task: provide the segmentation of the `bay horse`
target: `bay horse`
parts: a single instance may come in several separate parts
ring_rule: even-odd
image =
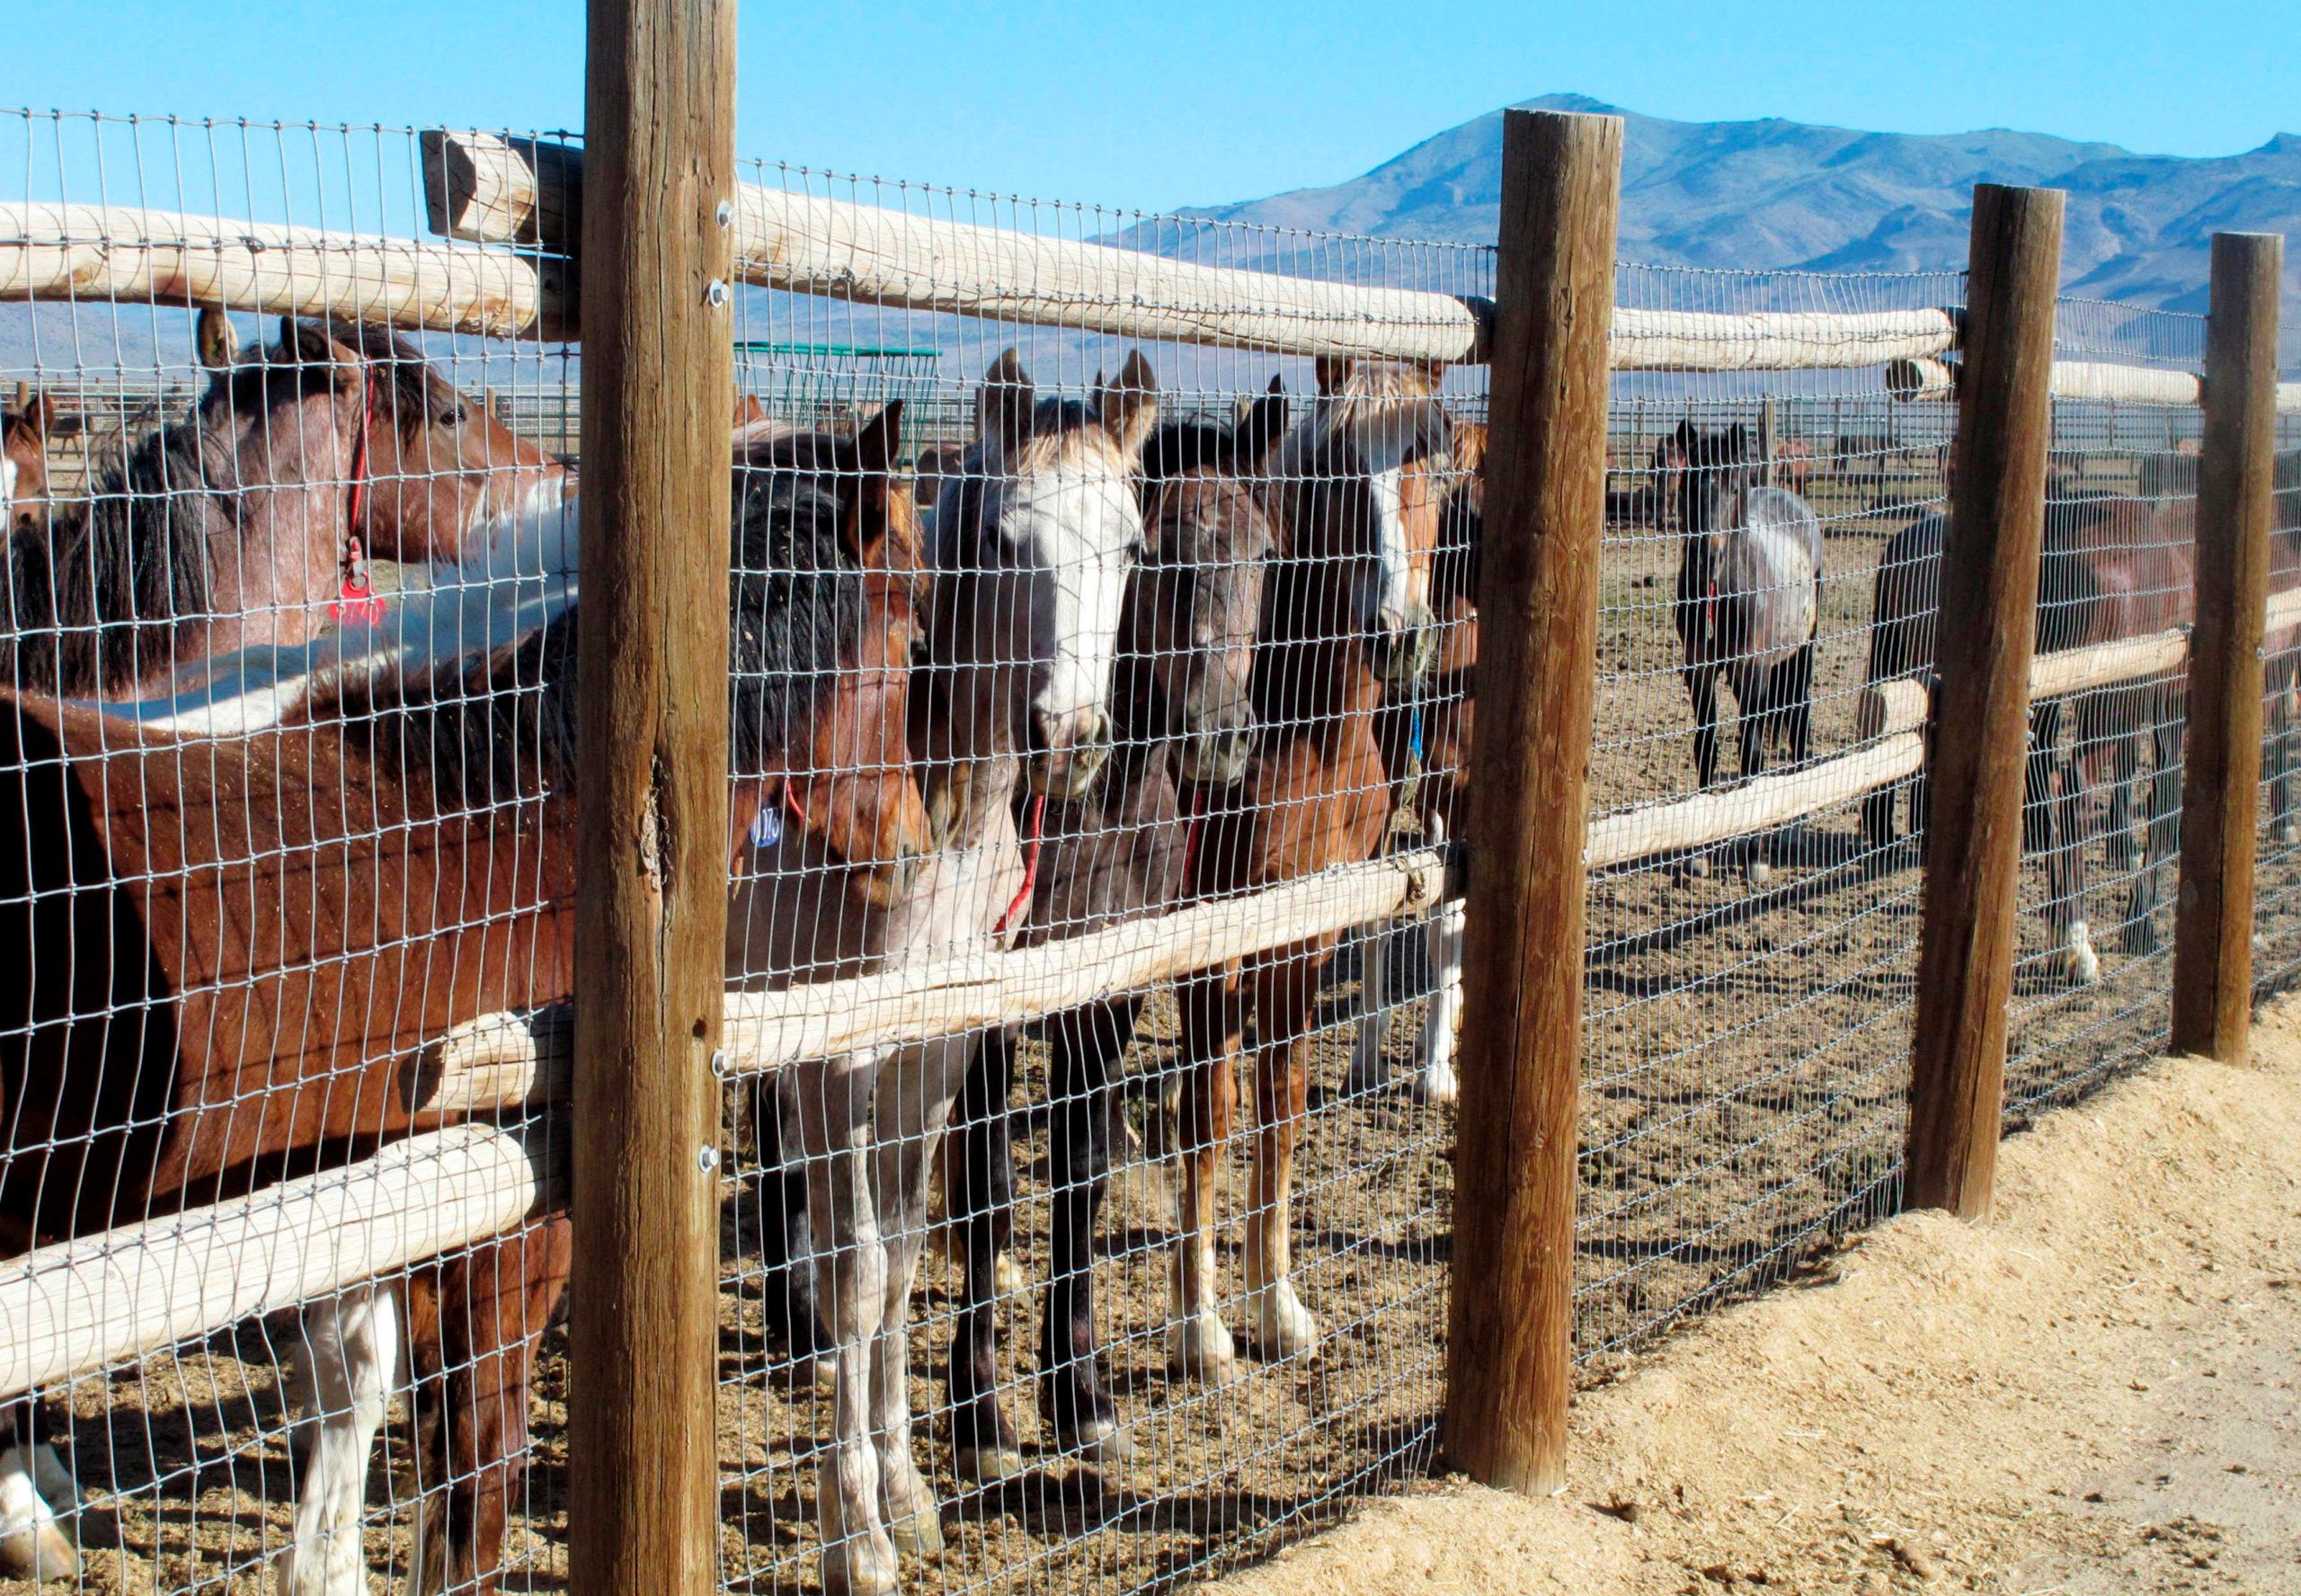
[[[575,607],[508,646],[385,672],[350,671],[256,738],[185,740],[78,705],[0,696],[0,767],[24,773],[0,788],[0,820],[36,843],[0,873],[0,1093],[8,1114],[0,1172],[0,1236],[11,1252],[210,1202],[352,1158],[440,1121],[414,1114],[404,1061],[458,1020],[564,999],[573,965]],[[564,1210],[390,1281],[337,1292],[307,1309],[294,1381],[320,1400],[280,1587],[301,1596],[346,1596],[366,1586],[358,1528],[369,1448],[395,1387],[402,1336],[413,1341],[418,1398],[432,1415],[419,1441],[420,1477],[444,1482],[421,1514],[414,1584],[493,1586],[509,1502],[525,1460],[529,1367],[565,1277],[569,1241]],[[752,457],[730,515],[731,698],[742,827],[858,687],[872,626],[863,560],[902,495],[864,439],[797,440]],[[134,1026],[91,1020],[125,1010]]]
[[[911,683],[908,748],[933,841],[902,893],[862,929],[860,958],[877,968],[990,952],[1008,944],[1027,898],[1028,875],[1015,816],[1021,794],[1069,802],[1090,791],[1110,758],[1112,668],[1129,575],[1146,538],[1133,480],[1159,410],[1155,377],[1139,352],[1087,402],[1040,398],[1011,349],[993,362],[976,395],[977,439],[958,474],[945,479],[927,540],[931,582],[922,662]],[[907,1348],[911,1292],[927,1232],[928,1177],[962,1081],[982,1038],[977,1033],[801,1062],[789,1068],[780,1123],[796,1122],[824,1349],[832,1367],[832,1437],[821,1454],[818,1503],[824,1588],[875,1595],[897,1589],[902,1552],[931,1552],[943,1545],[937,1504],[913,1458]],[[786,878],[758,873],[744,883],[746,924],[776,924]],[[747,948],[738,954],[754,981],[777,982],[789,961]]]
[[[2139,861],[2124,930],[2126,952],[2146,953],[2155,945],[2156,876],[2177,838],[2183,681],[2166,678],[2033,703],[2025,776],[2024,850],[2046,855],[2048,876],[2047,915],[2056,939],[2051,968],[2063,980],[2089,984],[2101,971],[2085,910],[2086,851],[2096,826],[2090,792],[2107,783],[2110,831],[2117,857]],[[2194,503],[2072,494],[2057,484],[2049,489],[2043,531],[2033,644],[2039,656],[2139,637],[2188,624],[2193,611]],[[1948,515],[1935,512],[1897,533],[1880,557],[1875,581],[1868,678],[1872,683],[1931,670],[1935,656],[1941,554],[1949,528]],[[1864,801],[1864,846],[1878,848],[1894,841],[1897,788],[1888,786]],[[2137,848],[2130,837],[2128,789],[2138,777],[2145,740],[2150,744],[2152,776],[2146,841]],[[1924,828],[1926,791],[1923,776],[1910,785],[1913,829]],[[2059,749],[2065,717],[2072,730],[2069,749]]]
[[[2264,758],[2272,840],[2285,846],[2301,839],[2301,829],[2293,819],[2292,773],[2296,761],[2297,687],[2301,687],[2301,625],[2271,629],[2264,638],[2266,742]],[[2273,527],[2270,590],[2274,596],[2301,590],[2301,449],[2279,454],[2274,466]]]
[[[1250,680],[1272,530],[1253,482],[1286,425],[1288,401],[1277,385],[1230,424],[1195,420],[1162,423],[1146,448],[1138,484],[1149,535],[1143,563],[1132,574],[1118,644],[1112,755],[1097,785],[1082,797],[1032,804],[1022,829],[1044,839],[1017,941],[1036,946],[1173,908],[1188,897],[1195,819],[1183,795],[1230,788],[1245,776],[1255,733]],[[1109,1179],[1117,1074],[1149,994],[1114,995],[1040,1022],[1049,1058],[1051,1255],[1038,1343],[1039,1408],[1049,1437],[1059,1450],[1101,1464],[1132,1454],[1102,1366],[1094,1311],[1095,1239]],[[949,1217],[964,1242],[964,1302],[947,1366],[955,1464],[963,1481],[989,1483],[1021,1473],[1019,1440],[998,1397],[997,1266],[1014,1205],[1008,1108],[1018,1027],[987,1035],[963,1086],[948,1155]]]
[[[1249,891],[1378,855],[1388,835],[1399,772],[1390,768],[1375,722],[1387,695],[1415,691],[1432,655],[1431,572],[1437,533],[1436,493],[1415,487],[1446,470],[1453,429],[1436,395],[1441,368],[1421,363],[1320,360],[1312,410],[1276,449],[1269,494],[1278,544],[1266,581],[1252,673],[1253,706],[1260,732],[1246,780],[1230,788],[1194,791],[1205,813],[1191,883],[1194,897]],[[1216,1290],[1213,1222],[1219,1161],[1230,1137],[1239,1092],[1234,1067],[1249,1007],[1255,1016],[1257,1131],[1246,1223],[1246,1279],[1250,1334],[1266,1357],[1311,1354],[1319,1332],[1291,1281],[1291,1170],[1298,1126],[1307,1110],[1311,1016],[1320,972],[1337,943],[1331,935],[1190,976],[1179,984],[1182,1178],[1168,1334],[1168,1362],[1178,1374],[1224,1379],[1237,1357]]]
[[[1478,645],[1477,600],[1483,536],[1484,469],[1489,436],[1485,423],[1455,421],[1451,462],[1455,474],[1444,497],[1431,586],[1439,639],[1432,677],[1409,706],[1386,705],[1380,718],[1390,766],[1402,770],[1410,758],[1421,767],[1411,805],[1424,845],[1439,847],[1461,841],[1467,817]],[[1423,923],[1431,992],[1416,1034],[1411,1094],[1425,1104],[1451,1104],[1460,1095],[1453,1062],[1461,1028],[1461,962],[1467,905],[1460,893],[1450,890]],[[1346,1086],[1354,1094],[1381,1088],[1391,1077],[1387,1050],[1389,937],[1378,937],[1366,948],[1359,1024]]]
[[[305,644],[322,634],[333,606],[371,614],[366,560],[457,563],[467,556],[473,528],[562,483],[565,470],[441,379],[412,342],[387,331],[282,318],[280,341],[244,360],[224,317],[203,312],[198,339],[211,380],[191,416],[152,433],[96,478],[85,504],[50,513],[47,536],[20,535],[10,542],[4,622],[6,679],[21,688],[73,697],[132,697],[201,658],[256,646]]]
[[[1686,461],[1678,483],[1682,553],[1672,617],[1682,646],[1681,673],[1692,700],[1696,773],[1701,789],[1714,785],[1718,764],[1718,680],[1722,674],[1736,697],[1742,777],[1754,778],[1765,767],[1768,743],[1787,740],[1791,763],[1801,766],[1809,755],[1812,685],[1823,556],[1819,520],[1807,501],[1788,490],[1763,485],[1764,466],[1744,425],[1704,430],[1683,421],[1673,440]],[[1762,841],[1747,864],[1750,879],[1762,882],[1771,874]],[[1707,856],[1696,852],[1684,862],[1690,875],[1707,873]]]

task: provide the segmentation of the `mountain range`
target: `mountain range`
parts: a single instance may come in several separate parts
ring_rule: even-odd
[[[1620,258],[1659,265],[1878,272],[1958,270],[1966,262],[1971,186],[1985,182],[2061,188],[2068,192],[2063,274],[2069,293],[2195,312],[2205,308],[2209,235],[2220,229],[2301,233],[2301,135],[2281,133],[2245,154],[2206,158],[2139,155],[2115,146],[1999,129],[1945,136],[1868,132],[1777,120],[1698,123],[1644,116],[1571,93],[1528,101],[1529,108],[1618,114],[1625,120]],[[1210,219],[1386,237],[1492,243],[1497,230],[1503,114],[1499,110],[1444,131],[1350,182],[1186,212]],[[2301,241],[2288,246],[2288,326],[2301,311]]]

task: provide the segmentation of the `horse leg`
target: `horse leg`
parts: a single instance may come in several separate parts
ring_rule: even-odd
[[[1734,681],[1740,775],[1746,782],[1764,773],[1766,764],[1767,731],[1777,712],[1773,696],[1776,681],[1775,671],[1745,666],[1737,669]],[[1770,838],[1761,834],[1751,839],[1746,867],[1746,879],[1753,885],[1764,885],[1771,881]]]
[[[818,1501],[823,1587],[834,1596],[890,1596],[900,1585],[896,1550],[879,1513],[879,1450],[872,1428],[873,1346],[884,1313],[887,1255],[880,1236],[866,1153],[875,1065],[866,1055],[794,1066],[819,1303],[826,1307],[833,1366],[832,1439],[819,1455]]]
[[[2292,780],[2295,717],[2293,697],[2297,673],[2290,655],[2272,661],[2268,686],[2270,806],[2273,822],[2270,838],[2280,846],[2301,840],[2301,830],[2292,819]]]
[[[1255,1008],[1257,1026],[1256,1072],[1258,1122],[1245,1242],[1248,1301],[1255,1342],[1266,1359],[1312,1353],[1319,1341],[1317,1322],[1302,1303],[1291,1281],[1291,1193],[1293,1155],[1300,1122],[1306,1113],[1310,1041],[1309,1032],[1319,958],[1296,955],[1276,960],[1257,972]]]
[[[1387,990],[1391,935],[1387,924],[1362,928],[1357,938],[1363,962],[1357,1021],[1345,1090],[1355,1096],[1388,1086],[1391,1074],[1385,1044],[1390,1016]]]
[[[2124,939],[2127,953],[2143,955],[2155,951],[2159,943],[2154,918],[2159,902],[2159,878],[2165,861],[2178,850],[2183,739],[2181,703],[2170,688],[2162,696],[2168,702],[2156,713],[2151,736],[2153,759],[2145,855],[2133,887]]]
[[[77,1486],[41,1433],[41,1421],[36,1397],[27,1396],[13,1404],[7,1415],[14,1441],[0,1458],[0,1576],[35,1581],[77,1579],[80,1572],[78,1555],[67,1520],[59,1517],[53,1503],[63,1503],[67,1514],[77,1509]]]
[[[301,1344],[292,1361],[291,1381],[302,1406],[316,1422],[301,1467],[302,1476],[289,1543],[276,1557],[277,1587],[283,1596],[362,1596],[368,1587],[362,1521],[369,1462],[391,1394],[399,1386],[398,1352],[402,1339],[400,1302],[393,1287],[374,1283],[346,1290],[313,1304],[302,1316]]]
[[[792,1075],[782,1072],[753,1077],[750,1088],[754,1154],[760,1167],[758,1195],[763,1257],[764,1310],[768,1334],[780,1336],[796,1363],[811,1363],[826,1348],[809,1260],[812,1253],[806,1201],[806,1174],[802,1161],[792,1157],[798,1112]]]
[[[2084,775],[2079,754],[2074,750],[2055,762],[2053,781],[2056,790],[2051,806],[2053,836],[2048,849],[2048,924],[2057,933],[2056,968],[2061,979],[2074,985],[2090,984],[2100,977],[2099,956],[2091,943],[2085,900],[2087,890],[2085,853],[2090,841],[2092,807],[2086,797]]]
[[[1061,1017],[1050,1031],[1053,1117],[1050,1130],[1053,1200],[1050,1271],[1041,1321],[1039,1395],[1042,1415],[1060,1449],[1098,1463],[1120,1462],[1133,1452],[1104,1378],[1094,1317],[1094,1266],[1098,1219],[1109,1184],[1115,1070],[1134,1033],[1142,999],[1125,998],[1101,1002]]]
[[[510,1503],[527,1467],[529,1384],[535,1353],[564,1290],[572,1260],[572,1226],[563,1214],[493,1240],[450,1262],[441,1272],[439,1329],[445,1388],[440,1419],[446,1489],[424,1504],[411,1573],[411,1589],[424,1595],[452,1590],[493,1591],[500,1576]]]
[[[1688,667],[1684,672],[1691,697],[1695,722],[1694,746],[1698,788],[1706,791],[1714,785],[1717,767],[1718,714],[1716,694],[1717,668],[1709,664]],[[1698,880],[1709,874],[1708,855],[1698,849],[1690,851],[1684,858],[1685,873]]]
[[[1427,956],[1432,973],[1432,993],[1417,1041],[1417,1069],[1414,1090],[1419,1100],[1435,1104],[1453,1104],[1458,1098],[1459,1086],[1453,1062],[1459,1042],[1461,1015],[1462,947],[1466,928],[1466,901],[1461,897],[1443,897],[1426,924]],[[1443,848],[1447,838],[1444,819],[1434,816],[1430,827],[1429,845]]]
[[[1236,1370],[1235,1345],[1217,1307],[1213,1222],[1219,1161],[1231,1132],[1238,1095],[1233,1063],[1242,1028],[1239,973],[1235,966],[1225,971],[1190,978],[1178,988],[1183,1067],[1179,1132],[1181,1172],[1177,1242],[1170,1280],[1170,1308],[1167,1331],[1168,1367],[1176,1374],[1220,1381],[1231,1378]]]
[[[947,1383],[955,1472],[963,1482],[985,1484],[1018,1475],[1023,1467],[1019,1439],[1001,1407],[998,1394],[997,1214],[1014,1203],[1008,1122],[1015,1033],[1005,1028],[985,1038],[963,1081],[956,1118],[945,1146],[947,1222],[964,1253],[962,1306],[949,1355]]]
[[[917,1466],[911,1442],[908,1343],[911,1294],[927,1239],[931,1171],[957,1095],[981,1044],[981,1036],[960,1036],[903,1050],[893,1065],[883,1070],[872,1106],[869,1178],[884,1257],[884,1281],[870,1351],[870,1392],[878,1456],[877,1501],[892,1546],[903,1554],[931,1555],[944,1549],[938,1503]]]

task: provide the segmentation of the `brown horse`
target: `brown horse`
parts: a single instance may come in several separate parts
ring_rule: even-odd
[[[2297,687],[2301,687],[2301,624],[2271,629],[2264,638],[2266,746],[2264,775],[2270,785],[2269,802],[2272,839],[2286,846],[2301,839],[2301,829],[2293,821],[2292,772],[2296,762]],[[2301,449],[2279,455],[2274,468],[2273,528],[2270,590],[2273,596],[2301,590]]]
[[[455,563],[467,556],[475,528],[562,483],[565,470],[446,384],[408,341],[386,332],[283,319],[279,342],[243,361],[221,316],[202,317],[200,347],[215,375],[191,418],[151,434],[98,480],[84,507],[51,516],[48,536],[18,536],[10,545],[5,626],[13,684],[74,697],[131,696],[201,657],[265,645],[297,646],[321,634],[333,606],[365,580],[365,559]]]
[[[1251,676],[1272,530],[1251,481],[1286,426],[1287,400],[1275,387],[1228,426],[1202,421],[1164,423],[1146,448],[1139,486],[1149,535],[1144,562],[1133,574],[1119,639],[1113,753],[1100,781],[1086,796],[1034,805],[1024,829],[1045,839],[1018,940],[1027,946],[1072,937],[1174,906],[1186,895],[1194,820],[1183,794],[1230,787],[1246,775],[1254,736]],[[1132,1451],[1102,1370],[1092,1288],[1097,1225],[1108,1184],[1115,1089],[1147,994],[1132,992],[1048,1017],[1041,1026],[1049,1054],[1050,1274],[1040,1318],[1039,1405],[1050,1437],[1058,1448],[1097,1462],[1118,1461]],[[950,1217],[964,1240],[964,1306],[950,1353],[949,1388],[956,1469],[967,1482],[1008,1478],[1023,1468],[1018,1438],[998,1397],[997,1255],[1014,1206],[1008,1111],[1017,1032],[988,1036],[963,1088],[949,1152]]]
[[[1485,423],[1455,421],[1452,460],[1456,474],[1444,499],[1432,586],[1439,640],[1433,676],[1408,707],[1388,704],[1379,718],[1388,762],[1395,771],[1419,763],[1412,807],[1424,842],[1435,847],[1461,842],[1467,814],[1478,640],[1477,597],[1482,545],[1484,470],[1488,436]],[[1418,1100],[1439,1104],[1455,1102],[1460,1087],[1452,1064],[1461,1025],[1461,965],[1465,909],[1462,897],[1451,891],[1426,919],[1426,936],[1432,993],[1416,1035],[1413,1093]],[[1390,1079],[1385,1044],[1389,937],[1378,937],[1365,947],[1360,1023],[1346,1086],[1354,1093],[1381,1088]]]
[[[2084,907],[2086,852],[2095,824],[2089,793],[2108,780],[2112,848],[2122,860],[2141,859],[2124,935],[2128,952],[2153,947],[2157,867],[2172,850],[2178,811],[2181,683],[2167,679],[2101,689],[2033,705],[2025,788],[2024,850],[2047,855],[2056,971],[2065,980],[2088,983],[2100,973]],[[2193,608],[2194,504],[2190,501],[2076,496],[2057,486],[2049,491],[2039,578],[2033,648],[2042,655],[2142,636],[2188,623]],[[1930,672],[1934,661],[1941,555],[1949,526],[1947,515],[1934,513],[1897,532],[1880,556],[1875,579],[1868,681]],[[2130,838],[2128,788],[2138,776],[2145,737],[2154,747],[2147,842],[2137,854]],[[1866,847],[1881,847],[1894,841],[1897,788],[1886,788],[1865,800],[1862,830]],[[1913,828],[1924,828],[1926,786],[1922,776],[1910,785]],[[2067,753],[2059,749],[2065,719],[2073,732]]]
[[[1409,477],[1444,470],[1453,428],[1436,396],[1437,368],[1395,362],[1320,362],[1314,409],[1277,450],[1271,493],[1279,544],[1266,586],[1252,681],[1260,739],[1245,783],[1204,793],[1204,831],[1190,884],[1196,896],[1250,891],[1377,855],[1388,833],[1399,774],[1387,761],[1376,722],[1387,694],[1413,691],[1432,654],[1431,580],[1438,526],[1436,492],[1413,491]],[[1181,985],[1183,1176],[1168,1359],[1178,1371],[1220,1377],[1235,1362],[1233,1342],[1217,1305],[1213,1227],[1217,1164],[1230,1133],[1238,1091],[1233,1066],[1250,1006],[1256,1018],[1257,1136],[1247,1219],[1246,1272],[1252,1336],[1266,1356],[1311,1352],[1319,1329],[1291,1283],[1290,1197],[1294,1136],[1308,1103],[1310,1024],[1319,974],[1337,940],[1330,936],[1190,978]]]
[[[184,741],[87,708],[12,696],[0,700],[0,767],[25,773],[0,787],[0,821],[36,839],[1,875],[0,1094],[7,1112],[0,1211],[11,1251],[214,1201],[353,1157],[433,1122],[413,1113],[401,1061],[458,1020],[565,998],[572,968],[574,633],[580,609],[510,648],[380,675],[355,671],[256,739]],[[524,1461],[529,1364],[566,1272],[568,1238],[563,1212],[415,1272],[404,1303],[387,1285],[351,1289],[316,1304],[307,1317],[304,1375],[323,1405],[280,1584],[300,1595],[361,1588],[359,1516],[369,1449],[394,1384],[401,1314],[413,1332],[424,1430],[422,1478],[446,1483],[424,1511],[417,1578],[425,1589],[493,1582],[510,1494]],[[909,640],[875,638],[865,561],[884,546],[899,492],[867,430],[864,439],[789,439],[752,456],[738,482],[731,534],[731,694],[742,827],[831,726],[874,714],[872,659]]]

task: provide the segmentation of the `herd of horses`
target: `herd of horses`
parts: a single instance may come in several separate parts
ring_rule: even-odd
[[[405,1061],[458,1021],[569,997],[574,894],[576,474],[468,403],[404,338],[293,319],[253,351],[202,317],[208,388],[190,417],[144,437],[74,505],[44,492],[44,411],[11,419],[4,436],[10,534],[0,720],[0,828],[28,839],[0,860],[0,1250],[7,1257],[342,1165],[441,1122],[405,1091]],[[1141,354],[1083,397],[1042,396],[1011,350],[984,375],[964,455],[906,472],[899,403],[829,431],[738,414],[728,526],[733,805],[727,974],[732,985],[782,988],[1060,939],[1380,856],[1404,806],[1427,842],[1465,842],[1486,431],[1449,413],[1435,366],[1323,359],[1303,396],[1276,382],[1227,420],[1169,416]],[[773,1326],[831,1376],[818,1498],[827,1589],[891,1592],[904,1555],[940,1545],[938,1503],[914,1459],[908,1334],[938,1152],[965,1282],[947,1366],[950,1441],[963,1481],[998,1481],[1023,1468],[1019,1432],[1001,1404],[996,1303],[1012,1208],[1017,1026],[804,1061],[752,1089]],[[536,1349],[564,1294],[573,1241],[564,1208],[412,1271],[314,1302],[291,1343],[291,1390],[309,1416],[280,1589],[306,1596],[360,1591],[368,1458],[392,1399],[407,1393],[422,1500],[411,1571],[416,1589],[492,1588],[525,1452]],[[1322,1333],[1292,1279],[1292,1166],[1310,1100],[1315,998],[1337,939],[1323,935],[1177,980],[1177,1193],[1165,1352],[1178,1377],[1228,1379],[1246,1341],[1264,1359],[1312,1358]],[[1701,783],[1715,779],[1720,678],[1735,699],[1742,774],[1808,758],[1823,547],[1813,508],[1767,475],[1745,429],[1677,433],[1682,565],[1673,606]],[[1043,1020],[1053,1206],[1037,1353],[1037,1405],[1058,1450],[1108,1463],[1133,1450],[1099,1340],[1093,1286],[1126,1055],[1147,998],[1133,991]],[[2190,606],[2187,504],[2063,495],[2049,521],[2039,646],[2067,648],[2178,625]],[[2084,785],[2108,773],[2119,838],[2141,732],[2156,727],[2149,858],[2165,854],[2179,716],[2140,686],[2041,706],[2036,777],[2062,947],[2083,946]],[[0,1573],[70,1574],[76,1490],[24,1399],[0,1449]],[[1878,567],[1872,677],[1929,666],[1938,515],[1897,536]],[[1463,909],[1453,899],[1427,920],[1433,1000],[1414,1045],[1417,1095],[1452,1098]],[[1216,1190],[1250,1033],[1255,1111],[1239,1290],[1219,1279]],[[1381,953],[1370,952],[1348,1088],[1389,1082]],[[420,572],[381,613],[368,560]],[[1864,812],[1873,841],[1893,833],[1890,790]]]

